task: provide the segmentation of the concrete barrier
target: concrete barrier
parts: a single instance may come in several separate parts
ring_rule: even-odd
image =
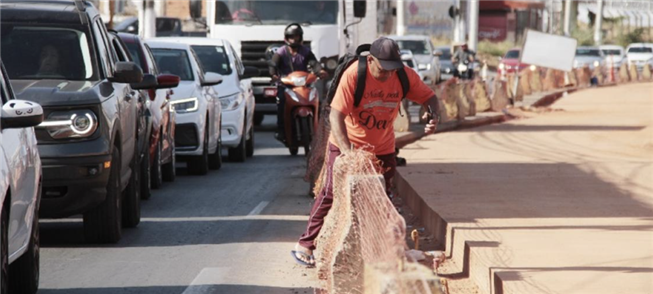
[[[540,71],[540,69],[539,68],[534,71],[531,71],[530,76],[530,86],[533,92],[535,93],[542,92],[543,88],[543,83]]]
[[[642,72],[642,79],[648,81],[652,80],[653,79],[653,75],[652,73],[650,64],[646,63],[648,64],[645,64]]]
[[[629,73],[631,82],[632,81],[639,81],[639,74],[637,70],[637,68],[635,64],[631,64],[629,68]]]
[[[458,95],[457,88],[455,78],[447,81],[442,87],[442,101],[444,105],[444,109],[448,118],[455,119],[453,118],[458,118],[458,108],[457,104],[459,93]]]
[[[472,94],[474,98],[476,107],[476,112],[484,112],[490,110],[492,106],[488,93],[485,82],[479,79],[475,79],[473,83]]]
[[[491,109],[494,111],[499,112],[506,108],[509,105],[511,105],[510,99],[508,96],[508,81],[496,80],[495,79],[493,87],[494,91],[492,95],[491,104]]]

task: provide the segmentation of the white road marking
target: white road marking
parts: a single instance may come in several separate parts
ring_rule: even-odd
[[[263,201],[253,209],[248,215],[249,216],[258,215],[269,203],[269,201]]]
[[[223,267],[215,267],[211,268],[203,268],[200,272],[182,294],[210,294],[216,292],[211,289],[213,285],[220,285],[224,283],[224,278],[229,272],[229,268]]]

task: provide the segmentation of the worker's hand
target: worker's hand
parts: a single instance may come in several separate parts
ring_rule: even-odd
[[[275,82],[279,81],[279,77],[278,75],[274,75],[271,77],[271,81],[274,82]]]
[[[422,119],[424,120],[428,120],[428,122],[425,126],[425,134],[431,134],[435,133],[438,124],[440,119],[438,115],[431,115],[431,113],[427,112],[423,115]]]
[[[318,73],[318,77],[321,79],[327,79],[329,75],[328,74],[325,70],[320,70]]]

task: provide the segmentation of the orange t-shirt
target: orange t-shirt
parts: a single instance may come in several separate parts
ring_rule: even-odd
[[[347,116],[345,120],[348,137],[351,143],[357,148],[370,144],[373,148],[372,152],[378,155],[390,154],[395,152],[395,140],[393,124],[398,112],[403,93],[400,81],[396,72],[384,82],[376,80],[372,75],[368,67],[364,95],[358,107],[354,106],[354,96],[357,80],[358,61],[348,67],[342,76],[335,95],[331,104],[331,108],[339,111]],[[418,74],[412,69],[404,66],[411,87],[405,98],[418,103],[422,104],[435,94],[426,84],[422,82]],[[328,141],[337,146],[335,139],[332,134]]]

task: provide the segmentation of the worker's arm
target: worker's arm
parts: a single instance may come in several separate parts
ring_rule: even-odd
[[[429,120],[425,127],[425,134],[432,134],[435,132],[440,121],[440,110],[438,98],[434,95],[426,101],[423,106],[427,111],[422,119]],[[432,117],[428,110],[432,111],[433,116]]]
[[[346,115],[341,112],[337,110],[332,108],[330,112],[329,118],[331,127],[331,132],[342,154],[348,153],[351,149],[351,144],[348,138],[345,121]]]
[[[279,76],[278,75],[278,66],[281,60],[281,56],[280,55],[275,53],[271,59],[268,63],[269,67],[269,71],[270,75],[273,79],[274,80],[278,80]]]

